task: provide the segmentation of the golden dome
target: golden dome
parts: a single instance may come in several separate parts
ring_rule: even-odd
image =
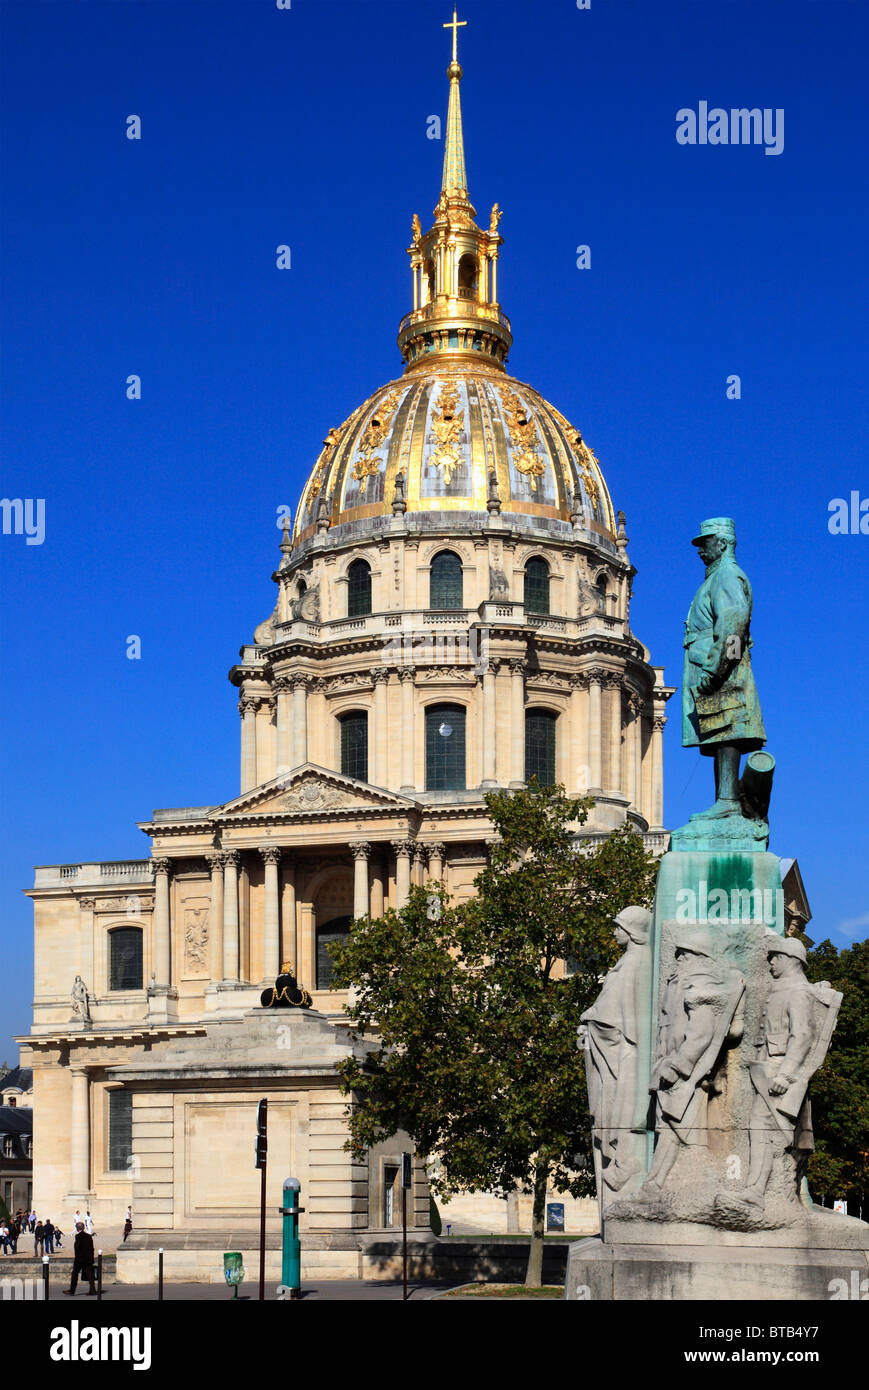
[[[611,499],[595,456],[569,421],[534,389],[490,365],[442,360],[423,371],[417,363],[411,373],[382,387],[364,402],[340,428],[331,430],[301,499],[296,517],[292,543],[302,543],[316,528],[317,515],[328,514],[330,527],[390,515],[396,508],[409,513],[480,512],[496,499],[502,512],[576,523],[584,530],[614,541],[616,530]]]
[[[486,229],[478,227],[468,192],[459,91],[462,70],[457,60],[456,30],[464,25],[453,16],[453,47],[442,184],[431,230],[423,234],[419,216],[414,213],[409,253],[414,305],[401,321],[397,342],[406,365],[403,378],[388,383],[366,400],[340,428],[330,430],[297,510],[292,544],[301,544],[318,529],[356,523],[363,534],[382,530],[376,519],[397,513],[492,513],[521,514],[552,535],[582,531],[614,543],[617,530],[611,501],[596,458],[567,419],[531,387],[507,375],[504,364],[512,343],[511,326],[498,301],[501,208],[495,203]]]

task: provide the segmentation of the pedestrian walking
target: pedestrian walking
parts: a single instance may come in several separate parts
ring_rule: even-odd
[[[34,1230],[37,1222],[37,1213],[35,1209],[30,1212],[29,1221],[29,1227],[31,1234]]]
[[[10,1243],[10,1234],[8,1226],[5,1221],[0,1221],[0,1246],[2,1246],[4,1256],[9,1253],[8,1247]]]
[[[54,1254],[54,1236],[55,1228],[49,1217],[44,1224],[43,1230],[45,1246],[45,1254]]]
[[[63,1233],[59,1227],[55,1227],[54,1234],[55,1250],[58,1251],[62,1249],[62,1237]]]
[[[34,1255],[42,1255],[44,1252],[44,1226],[41,1220],[37,1220],[34,1230]]]
[[[12,1253],[17,1255],[17,1246],[20,1230],[17,1220],[12,1220],[9,1224],[9,1235],[12,1246]]]
[[[94,1248],[92,1236],[85,1232],[83,1223],[79,1222],[76,1229],[74,1245],[74,1257],[70,1287],[62,1292],[70,1297],[75,1295],[79,1274],[83,1280],[89,1283],[89,1296],[95,1296],[97,1292],[95,1285],[94,1256]]]
[[[85,1232],[92,1237],[94,1233],[94,1226],[90,1211],[87,1209],[84,1221]]]

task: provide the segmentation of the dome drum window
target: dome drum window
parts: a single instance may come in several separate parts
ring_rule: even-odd
[[[528,783],[534,776],[540,786],[553,786],[556,781],[556,727],[558,715],[550,711],[533,709],[527,711],[525,717],[525,779]]]
[[[547,561],[535,556],[529,559],[525,567],[524,588],[524,604],[527,612],[545,615],[550,614],[550,573]]]
[[[372,611],[371,572],[370,567],[367,562],[361,559],[357,559],[349,567],[347,573],[347,610],[349,618],[370,615]]]
[[[463,609],[463,586],[462,565],[459,556],[450,551],[441,551],[433,558],[430,571],[430,592],[429,607],[433,610],[446,610]]]
[[[354,711],[340,717],[340,764],[342,774],[361,781],[368,782],[368,715],[366,711]]]
[[[425,716],[426,790],[460,790],[466,788],[466,747],[465,743],[466,721],[465,709],[461,706],[440,705],[427,708]]]

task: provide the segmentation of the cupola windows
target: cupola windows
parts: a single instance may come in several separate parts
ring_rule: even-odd
[[[368,782],[368,715],[366,711],[353,711],[340,717],[340,762],[342,774],[363,781]]]
[[[525,781],[529,781],[535,776],[540,786],[553,786],[556,779],[556,729],[557,715],[551,711],[532,709],[525,713]]]
[[[425,716],[426,790],[451,790],[464,789],[466,785],[465,729],[466,714],[463,706],[442,704],[428,707]]]
[[[450,551],[441,551],[432,559],[430,573],[430,608],[436,610],[462,609],[463,605],[462,565],[459,556]]]
[[[371,568],[365,560],[357,559],[349,567],[347,573],[347,607],[348,617],[357,617],[371,614],[372,608],[371,583]]]
[[[548,563],[540,557],[532,556],[525,565],[524,586],[524,604],[527,612],[546,615],[550,614],[550,573]]]

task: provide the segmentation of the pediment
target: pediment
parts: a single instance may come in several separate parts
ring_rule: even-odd
[[[416,806],[414,802],[383,789],[308,762],[290,773],[283,774],[224,805],[218,813],[220,819],[268,814],[284,816],[317,814],[345,810],[384,809],[408,810]]]

